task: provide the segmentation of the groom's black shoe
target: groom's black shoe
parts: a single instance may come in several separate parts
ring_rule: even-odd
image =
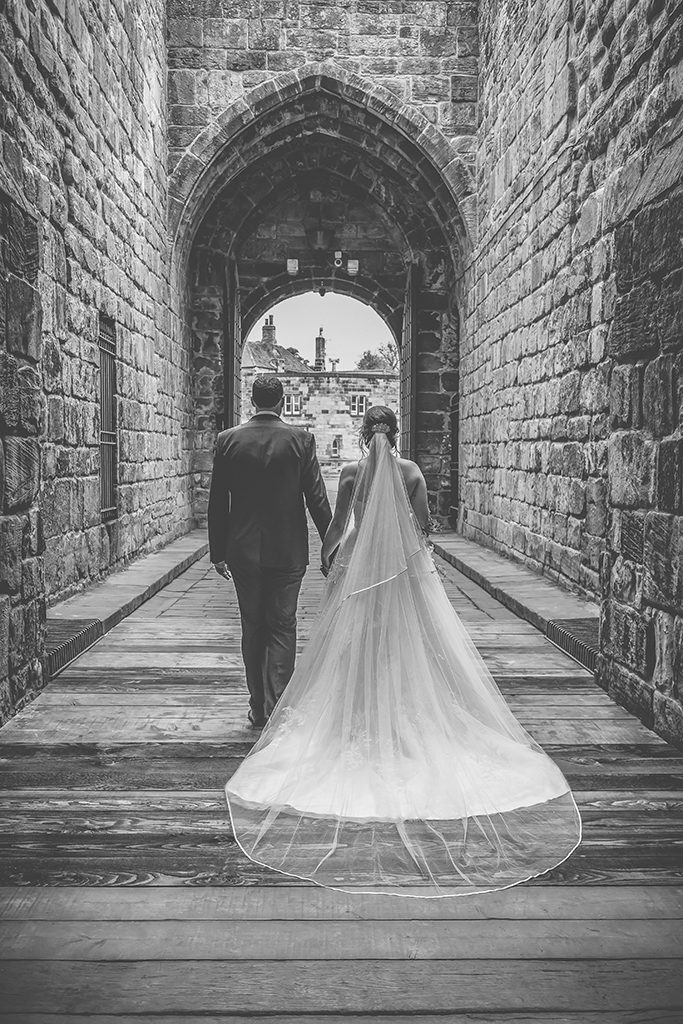
[[[253,728],[262,728],[265,726],[267,719],[263,717],[255,718],[251,710],[249,710],[248,715],[248,719]]]

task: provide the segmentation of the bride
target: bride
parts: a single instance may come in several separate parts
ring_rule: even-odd
[[[426,484],[417,464],[396,456],[396,414],[378,405],[366,412],[361,433],[364,458],[342,470],[335,513],[322,547],[322,570],[328,577],[323,607],[293,676],[255,746],[225,787],[235,838],[250,859],[284,873],[342,891],[427,896],[457,896],[505,888],[544,873],[566,859],[580,842],[581,823],[576,803],[560,770],[514,718],[445,593],[426,541],[428,514]]]

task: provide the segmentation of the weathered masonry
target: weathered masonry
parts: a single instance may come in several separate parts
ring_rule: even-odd
[[[0,710],[5,717],[40,689],[44,605],[183,533],[200,520],[216,429],[239,416],[240,349],[247,331],[277,299],[322,286],[369,302],[389,325],[400,347],[403,444],[425,470],[433,512],[479,542],[509,554],[602,603],[600,682],[666,736],[683,736],[683,626],[681,381],[683,4],[669,0],[494,0],[488,3],[342,0],[338,4],[260,0],[9,0],[0,16],[2,275],[1,335]]]

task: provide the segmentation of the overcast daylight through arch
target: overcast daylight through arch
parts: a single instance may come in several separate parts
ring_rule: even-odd
[[[395,345],[395,340],[387,324],[372,307],[350,297],[328,292],[324,297],[312,292],[285,299],[271,307],[254,325],[247,336],[247,342],[260,340],[262,325],[266,315],[273,315],[276,328],[276,343],[286,348],[295,347],[302,356],[313,364],[315,360],[315,339],[321,327],[327,342],[326,350],[327,366],[331,369],[330,360],[339,359],[338,370],[354,369],[362,353],[369,349],[374,351],[386,345]]]

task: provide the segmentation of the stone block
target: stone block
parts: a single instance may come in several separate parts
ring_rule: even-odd
[[[582,444],[574,442],[570,442],[563,446],[563,452],[562,467],[563,475],[572,478],[579,479],[583,478],[586,472],[586,465],[584,449]]]
[[[619,549],[623,557],[641,565],[643,561],[644,545],[645,514],[628,512],[624,511],[620,516]]]
[[[653,725],[653,706],[654,688],[650,682],[644,680],[623,666],[613,662],[608,658],[601,658],[598,670],[598,682],[607,691],[614,701],[638,716],[643,723],[651,729]]]
[[[29,507],[33,502],[38,492],[40,477],[40,452],[39,443],[36,439],[20,437],[7,437],[4,443],[5,458],[4,513],[10,513]]]
[[[9,635],[10,613],[11,605],[9,596],[3,595],[0,598],[0,678],[4,678],[8,675],[9,667]]]
[[[613,364],[611,371],[609,385],[609,398],[610,422],[613,427],[641,427],[642,380],[643,370],[642,366],[629,364]]]
[[[663,513],[652,512],[647,514],[645,521],[643,559],[645,568],[644,581],[644,597],[653,606],[666,609],[674,608],[680,597],[679,592],[683,560],[681,525],[681,518]]]
[[[42,321],[40,298],[38,291],[24,280],[9,273],[7,280],[7,321],[6,326],[7,348],[12,353],[39,363],[42,355],[42,339],[41,335]]]
[[[45,401],[40,373],[37,368],[30,366],[23,366],[18,369],[17,379],[19,398],[19,421],[23,433],[35,435],[41,432],[44,420]]]
[[[674,617],[670,613],[659,611],[654,614],[653,619],[655,661],[653,673],[653,682],[657,690],[663,693],[671,694],[673,690],[674,658],[673,646],[674,638]]]
[[[575,253],[597,239],[601,231],[602,225],[602,204],[605,191],[601,189],[590,194],[580,207],[578,219],[572,238],[572,252]]]
[[[559,407],[562,412],[567,414],[580,412],[581,408],[580,394],[581,392],[581,373],[577,370],[573,370],[562,377],[560,382],[559,399]]]
[[[679,747],[683,747],[683,707],[678,699],[671,695],[655,692],[653,696],[653,709],[654,727],[658,734],[671,743]]]
[[[676,421],[674,363],[673,355],[666,355],[653,360],[644,369],[642,405],[644,426],[656,437],[666,436],[672,432]]]
[[[655,467],[656,445],[638,433],[618,431],[611,435],[608,442],[608,468],[611,504],[618,507],[633,508],[652,505],[654,499],[655,487]]]
[[[605,537],[607,532],[608,515],[607,500],[607,486],[605,481],[601,479],[590,479],[586,486],[586,516],[585,521],[586,531],[594,536]]]
[[[609,624],[607,648],[614,655],[615,659],[643,678],[650,679],[653,672],[655,660],[654,633],[652,621],[644,615],[626,606],[611,601],[609,608]]]
[[[19,591],[21,584],[22,527],[22,520],[19,516],[0,517],[0,592],[13,594]]]
[[[617,558],[611,568],[610,575],[610,594],[612,599],[620,603],[628,605],[635,609],[640,610],[642,606],[642,595],[643,575],[642,568],[629,561]]]
[[[677,270],[666,277],[662,282],[656,308],[657,326],[657,331],[661,348],[675,352],[680,352],[682,344],[683,304],[683,270]]]
[[[618,297],[615,306],[615,314],[608,334],[607,345],[608,354],[620,360],[626,360],[655,354],[659,346],[659,339],[656,310],[657,304],[657,294],[652,282],[646,282],[635,287],[627,294]]]
[[[454,102],[476,102],[478,94],[478,81],[476,76],[472,75],[453,75],[451,78],[451,100]]]
[[[683,510],[683,439],[677,438],[661,441],[658,449],[656,469],[657,480],[656,484],[657,488],[656,503],[659,511],[679,513]]]
[[[420,103],[430,103],[441,102],[450,99],[450,79],[446,76],[441,76],[428,75],[424,76],[416,76],[411,79],[411,97],[413,101]]]

